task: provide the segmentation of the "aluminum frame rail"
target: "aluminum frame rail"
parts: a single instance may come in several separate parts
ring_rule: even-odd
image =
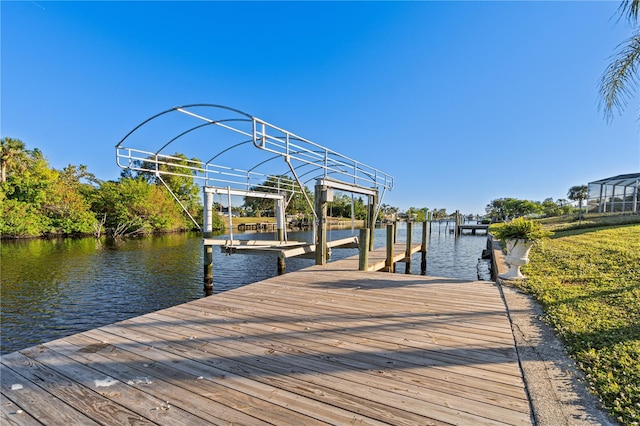
[[[298,177],[305,176],[305,182],[320,179],[339,182],[344,189],[364,194],[373,189],[382,190],[382,194],[393,188],[393,177],[386,173],[255,117],[233,108],[212,104],[193,104],[172,108],[155,115],[142,122],[127,134],[116,146],[116,162],[119,167],[135,171],[191,177],[202,182],[202,186],[271,192],[274,186],[261,185],[275,176],[288,176],[299,185],[296,189],[288,180],[283,180],[281,190],[287,192],[304,191]],[[187,160],[162,153],[166,148],[188,136],[192,136],[211,126],[224,129],[247,138],[238,143],[230,144],[206,161]],[[125,146],[142,127],[167,115],[178,113],[196,119],[196,125],[190,124],[178,134],[166,142],[156,151],[146,150]],[[266,159],[262,158],[253,167],[241,168],[222,165],[218,162],[221,154],[251,145],[271,156]],[[282,173],[261,173],[254,170],[277,158],[283,158],[289,167],[289,171]],[[204,140],[202,148],[205,153],[215,146]],[[201,110],[218,114],[225,114],[222,118],[209,114],[203,114]],[[275,182],[275,187],[279,186],[280,182]]]
[[[140,172],[151,173],[157,176],[164,175],[169,175],[193,178],[196,181],[200,181],[204,187],[209,187],[225,189],[230,186],[234,189],[249,191],[283,191],[288,193],[295,192],[296,188],[292,181],[284,180],[279,176],[199,161],[186,159],[169,155],[126,147],[116,147],[116,163],[121,168]],[[263,184],[272,182],[273,186]]]

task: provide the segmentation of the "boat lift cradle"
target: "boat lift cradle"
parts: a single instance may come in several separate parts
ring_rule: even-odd
[[[328,242],[326,238],[326,203],[331,201],[333,189],[366,196],[368,208],[367,225],[371,233],[370,243],[373,248],[373,226],[387,190],[393,189],[393,177],[379,170],[239,110],[215,104],[190,104],[169,109],[152,116],[135,127],[116,145],[116,162],[119,167],[135,172],[153,174],[159,183],[163,184],[187,213],[187,209],[162,177],[171,176],[187,177],[202,183],[204,206],[204,235],[210,237],[212,230],[212,209],[214,197],[226,195],[229,215],[229,239],[220,244],[230,253],[240,250],[255,251],[258,246],[267,251],[295,249],[303,254],[316,253],[316,263],[326,263],[326,250],[338,242]],[[249,245],[233,238],[231,196],[273,199],[276,204],[276,215],[279,241]],[[295,194],[301,194],[313,212],[313,243],[287,241],[284,211]],[[188,159],[181,155],[166,154],[168,147],[198,156]],[[315,180],[313,203],[305,190],[305,184]],[[289,170],[277,170],[277,159],[283,160]],[[222,157],[235,165],[231,166],[222,163]],[[343,244],[353,246],[357,238]],[[194,224],[200,229],[198,222],[189,214]],[[210,159],[201,162],[200,157]]]

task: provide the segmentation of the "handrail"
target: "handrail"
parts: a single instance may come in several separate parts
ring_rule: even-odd
[[[192,104],[172,108],[155,115],[142,122],[127,134],[116,146],[117,163],[119,167],[138,171],[185,176],[204,181],[204,186],[234,186],[240,188],[260,187],[261,182],[256,180],[275,175],[271,173],[258,173],[253,170],[269,160],[260,159],[255,166],[244,169],[210,163],[222,153],[238,148],[246,146],[247,139],[259,150],[283,157],[292,171],[305,166],[310,166],[313,171],[306,171],[304,175],[312,173],[314,178],[325,178],[331,175],[332,179],[356,186],[375,188],[383,191],[393,189],[393,177],[381,171],[284,129],[236,109],[214,104]],[[248,138],[239,144],[235,142],[221,150],[216,148],[213,158],[207,163],[189,160],[187,166],[177,166],[174,160],[185,161],[160,152],[166,147],[181,140],[185,137],[194,137],[209,128],[221,128]],[[127,146],[139,130],[152,121],[167,118],[171,113],[183,115],[206,122],[199,125],[190,124],[184,129],[176,132],[177,136],[167,139],[152,151]],[[205,154],[213,148],[205,139],[201,144]],[[210,117],[208,112],[233,114],[237,116]],[[161,165],[171,166],[171,170],[158,170]],[[293,179],[294,173],[285,173]]]

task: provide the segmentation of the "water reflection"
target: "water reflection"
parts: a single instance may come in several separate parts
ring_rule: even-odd
[[[201,236],[193,234],[171,234],[150,238],[115,243],[91,238],[50,240],[4,241],[0,244],[1,268],[1,329],[0,353],[6,353],[199,298],[203,296],[203,253]],[[427,275],[476,280],[476,264],[486,240],[483,236],[466,236],[456,239],[448,233],[438,232],[436,227],[429,236]],[[274,276],[277,272],[275,255],[227,255],[214,249],[214,292],[221,292]],[[291,272],[315,264],[313,259],[291,258],[287,260],[287,271]],[[357,254],[357,249],[333,250],[332,259],[336,260]],[[273,233],[234,235],[242,239],[274,239]],[[289,240],[311,241],[310,232],[289,233]],[[329,231],[330,241],[352,235],[350,230]],[[375,244],[378,248],[386,242],[384,229],[376,230]],[[420,274],[420,253],[412,259],[412,273]],[[412,238],[417,244],[421,237],[421,227],[416,225]],[[406,230],[402,225],[398,231],[399,240],[405,240]],[[404,265],[399,265],[397,273],[404,273]]]
[[[3,353],[106,324],[201,297],[201,269],[201,238],[182,234],[114,243],[103,242],[93,239],[42,240],[7,242],[3,240],[1,249],[2,263],[2,338],[0,349]]]
[[[434,223],[428,235],[427,275],[432,276],[473,280],[478,280],[479,267],[478,262],[483,250],[486,246],[486,235],[464,235],[457,237],[451,232],[452,226],[444,222],[442,224]],[[412,256],[411,274],[420,274],[421,253],[417,253]],[[418,223],[413,229],[412,238],[413,244],[418,244],[422,237],[422,226]],[[406,227],[401,224],[398,230],[398,241],[406,241]],[[480,265],[484,275],[479,279],[490,279],[490,273],[487,269],[487,265]],[[398,265],[396,272],[405,273],[404,265]],[[381,237],[376,239],[384,238],[381,232]]]

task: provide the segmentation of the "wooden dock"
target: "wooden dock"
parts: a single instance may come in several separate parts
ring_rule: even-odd
[[[187,425],[224,424],[337,425],[433,425],[460,424],[479,425],[532,424],[530,407],[517,357],[510,323],[497,287],[492,282],[476,282],[411,275],[358,271],[358,257],[298,271],[3,356],[0,361],[2,425],[141,424]]]
[[[275,231],[277,228],[277,224],[274,222],[260,222],[256,223],[241,223],[236,226],[239,231],[248,231],[252,230],[259,231]]]
[[[459,224],[458,227],[458,235],[460,235],[464,233],[464,231],[470,231],[471,235],[476,235],[477,231],[480,230],[487,234],[490,225],[488,224],[473,224],[468,223],[464,224]]]

